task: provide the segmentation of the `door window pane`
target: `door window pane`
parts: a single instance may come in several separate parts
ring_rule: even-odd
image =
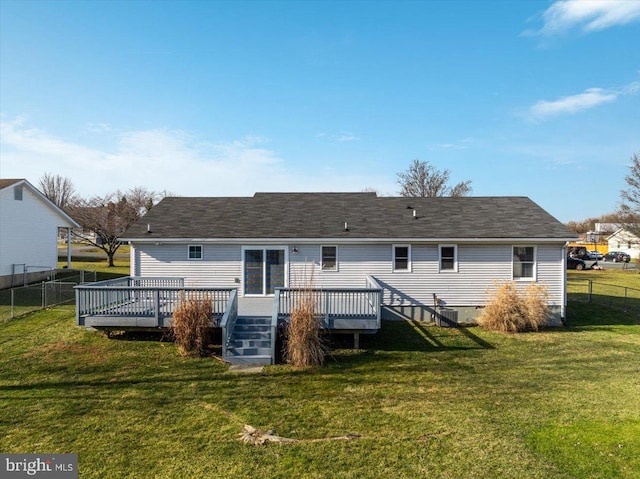
[[[263,294],[263,250],[245,250],[245,294]]]
[[[284,287],[284,250],[266,250],[266,267],[265,271],[266,275],[265,281],[266,285],[266,294],[274,294],[276,287]]]

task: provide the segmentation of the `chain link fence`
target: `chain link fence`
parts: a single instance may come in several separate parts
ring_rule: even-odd
[[[573,301],[597,304],[613,308],[620,309],[626,312],[635,312],[640,313],[640,289],[597,282],[589,279],[577,280],[567,280],[567,296],[569,301]]]
[[[54,280],[4,290],[0,290],[0,321],[16,317],[55,305],[64,304],[72,304],[75,300],[75,292],[74,287],[79,284],[96,281],[97,275],[96,271],[66,270],[56,270]]]

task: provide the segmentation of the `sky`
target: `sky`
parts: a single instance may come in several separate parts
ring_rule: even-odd
[[[384,195],[398,195],[397,175],[417,159],[450,171],[452,183],[471,179],[472,196],[527,196],[565,223],[616,211],[633,153],[640,153],[640,0],[494,1],[112,1],[0,0],[0,177],[26,178],[36,186],[45,172],[70,178],[80,196],[89,197],[140,186],[181,196],[249,196],[258,191],[361,191],[369,187]]]

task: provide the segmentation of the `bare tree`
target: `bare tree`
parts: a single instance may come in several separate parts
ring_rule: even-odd
[[[472,191],[470,179],[459,183],[453,186],[449,186],[450,171],[446,169],[441,171],[437,169],[427,161],[420,161],[415,159],[406,171],[397,174],[398,178],[397,182],[401,186],[400,195],[406,197],[441,197],[445,196],[454,197],[467,196]]]
[[[149,211],[161,196],[143,187],[135,187],[124,193],[118,191],[101,197],[97,196],[86,200],[80,200],[70,208],[71,216],[82,226],[85,231],[91,231],[95,234],[95,238],[89,238],[85,236],[80,236],[83,242],[90,244],[102,250],[107,254],[109,267],[114,267],[114,256],[121,245],[119,238],[132,224]]]
[[[629,168],[629,174],[624,178],[627,185],[627,189],[621,191],[622,202],[620,209],[620,214],[625,225],[626,229],[640,237],[640,154],[634,153],[631,158],[631,164]]]
[[[75,189],[72,182],[69,178],[49,173],[44,173],[39,181],[39,186],[41,191],[47,199],[63,210],[72,204],[77,199],[75,196]]]

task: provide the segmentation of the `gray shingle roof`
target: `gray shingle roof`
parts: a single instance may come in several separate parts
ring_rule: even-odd
[[[454,239],[508,238],[573,240],[577,236],[527,197],[491,197],[429,198],[377,197],[375,193],[257,193],[252,197],[167,197],[124,233],[122,239],[238,239],[242,238],[263,239],[297,238],[330,239],[376,239],[399,238],[433,240],[450,238]],[[413,219],[413,208],[417,214],[417,219]],[[147,224],[151,229],[151,233],[147,233]],[[347,222],[348,230],[343,227]]]

